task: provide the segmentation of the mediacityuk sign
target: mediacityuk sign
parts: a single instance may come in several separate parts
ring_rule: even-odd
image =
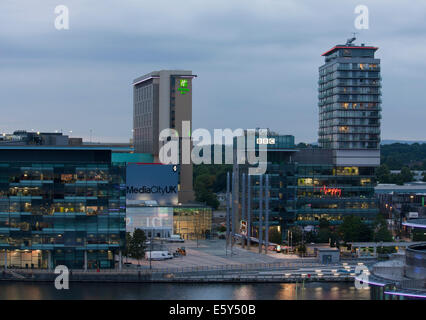
[[[179,173],[176,165],[148,164],[130,163],[127,165],[126,176],[126,199],[129,204],[142,204],[148,201],[150,202],[155,201],[159,206],[178,205],[178,179]]]

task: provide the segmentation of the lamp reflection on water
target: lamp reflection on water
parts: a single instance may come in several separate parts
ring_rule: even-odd
[[[252,286],[250,285],[244,285],[239,288],[237,288],[234,292],[234,298],[237,300],[251,300],[256,299],[256,294]]]

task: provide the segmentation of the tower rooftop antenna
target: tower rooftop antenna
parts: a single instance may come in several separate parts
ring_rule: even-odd
[[[346,44],[347,46],[352,45],[352,44],[356,39],[356,34],[358,34],[354,32],[353,35],[353,37],[347,40]]]

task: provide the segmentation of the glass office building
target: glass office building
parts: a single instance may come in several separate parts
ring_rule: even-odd
[[[0,266],[20,268],[53,268],[58,265],[65,265],[71,268],[111,268],[115,266],[114,257],[124,245],[125,237],[125,166],[114,166],[111,161],[111,149],[99,147],[0,146]]]
[[[204,239],[210,238],[212,225],[212,208],[200,205],[182,205],[180,206],[127,206],[126,219],[126,231],[133,233],[135,229],[140,229],[144,231],[148,238],[170,238],[171,235],[179,235],[183,239],[189,240]]]
[[[374,167],[353,166],[340,166],[335,164],[333,160],[333,150],[320,148],[297,148],[294,143],[294,136],[278,136],[271,133],[267,138],[274,143],[268,146],[267,153],[267,173],[269,177],[269,222],[270,230],[275,229],[282,234],[283,240],[286,235],[286,230],[292,226],[318,226],[321,218],[329,221],[331,225],[339,225],[347,215],[356,215],[369,224],[379,212],[377,200],[374,194]],[[251,188],[250,203],[252,218],[252,235],[257,237],[259,221],[259,175],[251,175]],[[239,211],[239,220],[243,219],[242,210],[242,181],[241,174],[247,174],[249,165],[234,165],[234,173],[238,175]],[[265,193],[265,177],[263,177],[263,189]],[[263,221],[265,218],[265,207],[263,207]]]
[[[314,147],[297,149],[294,144],[294,137],[268,132],[268,138],[262,139],[257,138],[255,143],[267,144],[267,173],[270,177],[269,202],[269,225],[282,230],[294,225],[318,225],[321,218],[329,220],[331,224],[340,224],[346,215],[356,215],[368,223],[379,213],[377,201],[374,196],[374,178],[375,170],[380,164],[380,145],[381,91],[380,60],[375,57],[376,47],[352,44],[356,39],[352,38],[344,45],[337,45],[323,54],[325,63],[319,68],[319,93],[318,97],[319,115],[318,147]],[[259,176],[252,176],[252,193],[253,227],[257,228],[259,212]],[[236,185],[240,187],[242,173],[247,173],[248,164],[243,165],[234,165],[234,173],[238,177]],[[259,150],[259,145],[255,145],[255,150]]]
[[[358,167],[354,166],[350,167],[341,167],[328,164],[308,164],[298,163],[294,165],[294,175],[287,178],[291,181],[288,187],[292,196],[287,202],[287,211],[292,219],[292,224],[303,225],[319,225],[320,219],[324,219],[330,222],[331,225],[340,224],[345,217],[349,215],[356,215],[367,222],[375,218],[378,212],[378,206],[377,201],[374,196],[374,168]]]
[[[205,206],[197,206],[185,205],[183,206],[174,207],[173,212],[173,225],[174,233],[180,235],[184,239],[192,240],[201,239],[209,239],[211,234],[212,224],[212,208]]]

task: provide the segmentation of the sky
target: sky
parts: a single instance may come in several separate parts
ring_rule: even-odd
[[[382,139],[425,140],[426,96],[426,0],[214,0],[153,0],[0,0],[0,92],[1,102],[0,133],[22,129],[38,131],[58,131],[88,140],[107,142],[128,142],[132,135],[132,80],[156,69],[187,69],[199,76],[193,81],[193,129],[268,128],[282,134],[293,134],[298,142],[316,142],[318,126],[318,67],[324,62],[321,54],[337,44],[343,44],[357,31],[357,44],[363,43],[380,47],[375,56],[381,59],[382,75]],[[55,8],[60,4],[69,8],[69,30],[55,29]],[[369,29],[355,29],[355,8],[365,4],[369,10]]]

